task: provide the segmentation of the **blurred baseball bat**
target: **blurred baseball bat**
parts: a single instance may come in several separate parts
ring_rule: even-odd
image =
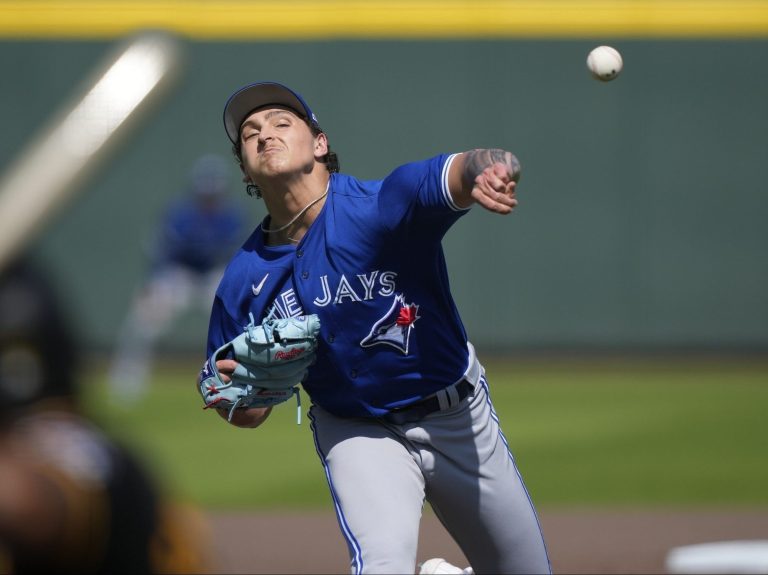
[[[168,89],[179,75],[182,52],[180,43],[170,36],[159,33],[144,33],[129,40],[108,57],[72,104],[63,108],[20,155],[0,178],[0,271],[18,254],[49,219],[75,194],[122,140],[129,130]]]

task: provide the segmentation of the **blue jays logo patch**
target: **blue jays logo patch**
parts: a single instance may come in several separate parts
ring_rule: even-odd
[[[198,379],[198,383],[199,383],[208,378],[213,376],[212,369],[210,363],[210,359],[205,361],[205,362],[200,372]]]
[[[379,344],[389,345],[399,350],[404,354],[408,354],[409,339],[411,331],[414,327],[414,323],[419,319],[418,310],[419,306],[413,303],[405,304],[404,294],[398,294],[394,299],[391,307],[385,315],[375,323],[369,334],[359,343],[363,347],[369,347]]]

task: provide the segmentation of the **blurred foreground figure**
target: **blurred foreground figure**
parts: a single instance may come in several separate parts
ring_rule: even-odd
[[[148,276],[140,287],[119,335],[116,354],[111,372],[111,386],[113,398],[122,404],[130,404],[140,399],[146,391],[146,382],[151,366],[153,346],[168,330],[179,315],[195,306],[208,316],[212,299],[226,263],[242,242],[245,223],[240,206],[229,197],[231,163],[216,155],[204,155],[197,160],[191,170],[189,184],[185,194],[170,205],[163,216],[156,239],[150,249],[150,264]]]
[[[193,513],[170,507],[153,480],[129,451],[117,444],[78,411],[76,387],[77,348],[47,282],[27,264],[16,263],[0,274],[0,487],[0,573],[199,573],[203,565],[201,546],[201,519]]]

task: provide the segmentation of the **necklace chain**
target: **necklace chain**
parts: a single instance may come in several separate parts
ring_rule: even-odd
[[[315,199],[310,202],[301,210],[286,224],[277,228],[265,228],[263,222],[260,226],[262,232],[269,234],[274,233],[278,233],[287,229],[290,227],[314,205],[324,198],[328,193],[329,184],[325,190],[325,192]]]

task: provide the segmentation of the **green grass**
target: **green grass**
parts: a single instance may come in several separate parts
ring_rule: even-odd
[[[768,481],[768,438],[766,422],[768,403],[768,372],[764,366],[650,363],[602,363],[543,368],[535,366],[517,371],[504,371],[515,384],[496,386],[492,392],[514,452],[533,497],[545,504],[767,504],[768,500],[764,487]]]
[[[587,361],[553,362],[528,360],[511,363],[493,362],[486,364],[492,397],[518,465],[537,506],[626,505],[727,505],[768,506],[768,363],[726,361]],[[211,508],[327,507],[331,506],[321,465],[315,453],[308,419],[297,425],[295,403],[278,407],[263,427],[250,431],[231,427],[214,414],[203,410],[193,382],[195,366],[158,369],[149,396],[133,409],[121,409],[108,403],[101,369],[90,371],[85,388],[85,406],[110,430],[140,451],[177,495]],[[301,404],[304,414],[309,403],[305,395]]]

